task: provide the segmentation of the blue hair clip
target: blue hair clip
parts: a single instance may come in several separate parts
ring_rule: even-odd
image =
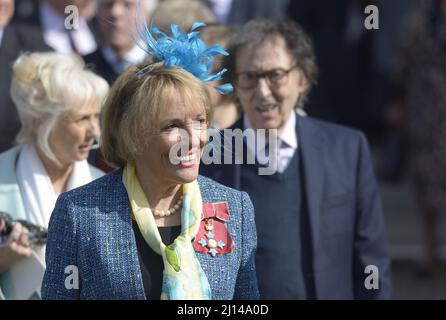
[[[168,68],[175,66],[179,67],[189,72],[205,83],[220,80],[227,69],[223,69],[215,74],[211,74],[212,67],[214,62],[214,56],[219,55],[223,55],[227,56],[229,54],[220,45],[216,45],[209,47],[200,39],[198,28],[205,26],[205,24],[200,22],[194,23],[189,33],[182,33],[177,24],[171,24],[171,37],[157,28],[149,28],[144,19],[144,24],[138,27],[138,31],[143,43],[138,44],[143,50],[157,61],[164,61],[165,66]],[[217,91],[224,95],[231,93],[234,87],[228,83],[223,85],[213,86]]]

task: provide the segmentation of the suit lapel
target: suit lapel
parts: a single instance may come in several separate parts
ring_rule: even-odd
[[[241,190],[241,178],[242,164],[241,164],[237,161],[235,161],[235,158],[241,155],[237,155],[234,148],[234,160],[233,158],[234,164],[233,172],[234,178],[234,188],[238,190]],[[239,129],[243,131],[244,130],[243,121],[243,116],[233,125],[235,126],[231,129]],[[246,141],[243,141],[243,162],[244,164],[246,160],[247,150]],[[232,166],[227,166],[230,167]]]
[[[298,148],[300,148],[303,168],[304,196],[306,200],[308,211],[313,253],[316,252],[319,237],[320,203],[321,205],[324,177],[322,159],[322,150],[321,146],[322,142],[322,138],[316,125],[307,118],[297,116],[296,127],[298,138]]]
[[[0,47],[0,58],[2,70],[2,74],[7,72],[10,73],[11,65],[14,59],[18,54],[20,49],[19,44],[17,40],[17,34],[14,25],[10,25],[5,28],[2,40]]]
[[[222,130],[223,135],[222,135],[220,152],[219,156],[221,160],[221,165],[212,165],[211,173],[209,176],[215,180],[227,186],[235,189],[240,191],[241,185],[241,173],[242,165],[236,162],[236,158],[241,155],[235,153],[235,144],[232,144],[232,148],[228,150],[232,151],[231,158],[231,164],[224,164],[224,155],[227,150],[229,142],[228,137],[224,135],[224,131]],[[232,130],[239,129],[243,130],[242,121],[241,119],[231,127],[226,130]],[[246,155],[246,146],[243,142],[243,154]],[[205,173],[204,175],[209,175]],[[205,168],[202,169],[206,170]]]

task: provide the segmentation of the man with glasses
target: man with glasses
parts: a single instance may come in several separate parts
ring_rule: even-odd
[[[248,192],[254,204],[258,237],[256,263],[261,299],[381,299],[390,298],[390,270],[381,204],[367,141],[362,133],[352,129],[306,117],[303,107],[310,89],[316,78],[317,70],[312,42],[299,25],[293,22],[274,22],[266,20],[255,20],[245,25],[234,38],[230,47],[229,68],[234,71],[233,80],[236,95],[245,113],[232,129],[264,129],[275,134],[268,140],[245,135],[243,152],[254,152],[258,161],[252,165],[248,162],[203,166],[202,173],[226,185]],[[259,169],[262,165],[260,154],[264,154],[268,161],[277,161],[277,170],[270,175],[259,175]],[[232,149],[234,158],[246,159],[238,150]],[[277,144],[277,150],[267,150]]]

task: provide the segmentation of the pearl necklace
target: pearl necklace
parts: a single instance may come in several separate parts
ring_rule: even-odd
[[[166,210],[155,209],[151,209],[154,216],[157,217],[166,217],[171,215],[177,212],[181,207],[182,202],[183,198],[183,194],[178,201],[173,207]]]

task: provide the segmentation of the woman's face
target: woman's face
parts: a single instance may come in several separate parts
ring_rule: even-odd
[[[159,121],[160,132],[152,136],[149,141],[148,150],[135,159],[138,170],[148,170],[150,175],[158,183],[169,185],[181,184],[194,181],[198,177],[200,158],[204,147],[207,141],[207,122],[206,113],[204,107],[200,105],[186,105],[184,101],[178,93],[160,110]]]
[[[77,161],[85,160],[88,156],[90,150],[95,138],[98,138],[100,132],[99,125],[99,118],[100,108],[97,104],[93,103],[65,113],[59,118],[49,136],[49,144],[57,159],[64,165],[69,165]]]

